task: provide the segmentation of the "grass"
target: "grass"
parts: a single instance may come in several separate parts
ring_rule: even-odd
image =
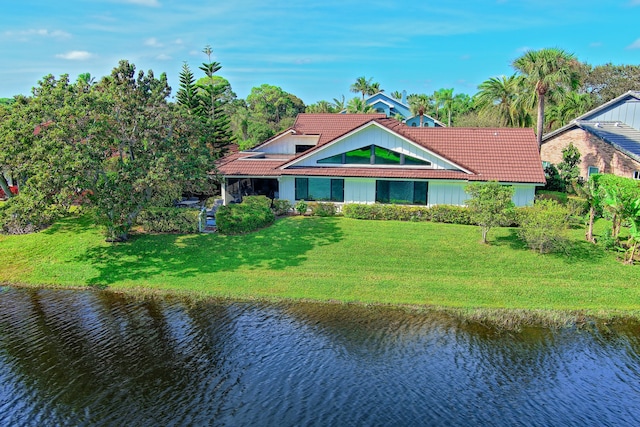
[[[583,230],[572,230],[572,244],[568,254],[540,255],[525,248],[511,228],[493,229],[489,235],[489,245],[480,244],[480,232],[477,227],[445,224],[355,220],[343,218],[288,217],[261,231],[243,236],[226,236],[215,234],[189,235],[136,235],[126,244],[107,244],[88,216],[65,218],[43,232],[21,236],[0,236],[0,283],[28,286],[93,287],[138,293],[171,293],[245,299],[275,299],[349,302],[442,308],[465,313],[472,318],[480,311],[484,317],[507,310],[532,319],[561,311],[608,318],[619,316],[640,318],[640,267],[622,265],[614,255],[583,241]]]

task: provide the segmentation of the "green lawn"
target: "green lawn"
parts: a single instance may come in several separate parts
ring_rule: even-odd
[[[279,220],[270,228],[244,236],[200,235],[135,235],[129,243],[112,245],[104,242],[99,230],[85,217],[64,219],[43,233],[21,236],[0,236],[0,283],[53,286],[87,286],[106,287],[113,290],[146,289],[235,298],[274,298],[438,306],[467,309],[577,310],[589,313],[638,315],[640,311],[640,266],[623,266],[613,255],[583,241],[583,230],[573,230],[574,242],[569,255],[540,255],[524,248],[511,229],[493,229],[489,235],[490,245],[479,244],[480,232],[477,227],[430,223],[413,223],[356,220],[341,218],[291,217]]]

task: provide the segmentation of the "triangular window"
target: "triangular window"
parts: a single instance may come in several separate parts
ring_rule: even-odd
[[[407,155],[374,145],[370,145],[365,147],[321,159],[316,162],[319,164],[358,164],[381,165],[408,165],[431,166],[431,162]]]

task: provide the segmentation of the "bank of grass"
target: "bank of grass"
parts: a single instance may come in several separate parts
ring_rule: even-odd
[[[539,323],[542,318],[553,324],[560,324],[588,316],[611,319],[619,316],[640,318],[640,266],[624,266],[612,255],[584,241],[582,230],[572,230],[572,245],[566,254],[540,255],[527,249],[517,238],[514,229],[493,229],[489,236],[489,245],[481,245],[478,227],[423,222],[367,221],[343,218],[289,217],[277,221],[273,226],[252,234],[237,236],[213,234],[191,235],[136,235],[126,244],[106,244],[100,231],[86,215],[62,220],[43,232],[21,236],[0,236],[0,283],[34,286],[103,288],[140,294],[171,293],[240,299],[335,301],[344,303],[389,304],[415,308],[436,307],[471,319],[508,322]]]

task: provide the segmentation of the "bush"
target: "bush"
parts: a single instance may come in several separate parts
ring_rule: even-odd
[[[263,196],[250,196],[243,199],[243,203],[239,204],[232,204],[219,207],[216,214],[216,224],[218,231],[223,234],[239,234],[254,231],[271,225],[275,220],[275,216],[270,207],[269,208],[270,200]],[[264,198],[269,202],[265,205],[264,200],[251,200],[252,197],[257,199]],[[249,203],[244,202],[249,198]]]
[[[286,199],[274,199],[271,206],[272,210],[276,216],[280,216],[287,215],[291,211],[293,207],[291,203]]]
[[[200,209],[167,207],[163,208],[157,207],[144,210],[138,215],[137,221],[143,227],[144,231],[152,233],[195,233],[199,232],[199,222]]]
[[[308,204],[303,200],[301,200],[297,202],[295,206],[295,210],[301,215],[305,214],[306,213],[308,208]]]
[[[399,205],[387,204],[345,204],[342,208],[342,212],[345,217],[356,219],[379,220],[417,221],[425,221],[429,220],[429,208],[422,206]]]
[[[567,193],[561,191],[541,190],[536,191],[536,200],[554,200],[559,203],[566,204],[568,200],[568,197]]]
[[[7,234],[26,234],[36,232],[48,227],[57,219],[64,214],[65,209],[59,206],[47,204],[45,200],[33,195],[23,192],[8,200],[0,205],[0,233]]]
[[[261,206],[270,209],[271,205],[271,199],[265,196],[244,196],[241,203],[250,206]]]
[[[337,207],[334,203],[322,202],[312,202],[308,204],[308,206],[314,216],[327,217],[331,216],[335,216],[337,212]]]
[[[520,209],[518,214],[520,225],[518,232],[519,237],[526,243],[528,247],[541,253],[545,253],[557,251],[564,249],[567,241],[566,235],[568,226],[567,219],[569,212],[567,208],[551,200],[539,200],[535,202],[534,206]]]

